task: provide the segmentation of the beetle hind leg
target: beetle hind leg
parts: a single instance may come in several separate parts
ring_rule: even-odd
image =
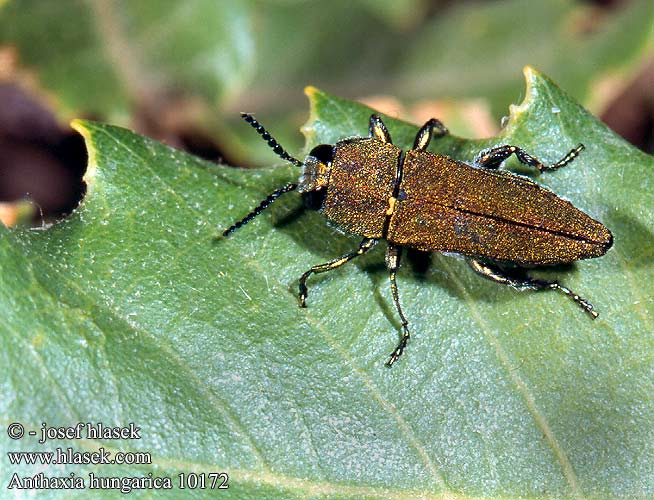
[[[473,270],[480,275],[495,282],[511,286],[520,289],[533,289],[538,290],[553,289],[565,294],[594,319],[599,315],[594,309],[592,304],[574,292],[555,281],[551,281],[536,279],[526,276],[519,277],[511,276],[508,272],[503,270],[498,266],[473,259],[468,259],[468,263]]]
[[[390,355],[389,359],[386,364],[389,368],[396,362],[403,353],[410,338],[410,333],[408,327],[408,322],[402,310],[399,299],[399,295],[396,280],[396,275],[400,260],[402,248],[389,244],[386,255],[386,263],[389,270],[390,283],[393,300],[401,320],[402,324],[402,338],[396,348]]]
[[[475,162],[478,166],[493,169],[497,169],[503,161],[507,159],[511,154],[515,154],[520,162],[527,165],[538,169],[541,173],[545,171],[554,171],[572,162],[586,146],[580,143],[577,147],[571,150],[559,161],[551,165],[546,165],[519,147],[507,145],[497,147],[483,152],[476,158]]]
[[[317,274],[329,271],[338,268],[356,257],[362,255],[375,246],[379,240],[371,238],[365,238],[360,244],[359,248],[355,251],[349,253],[323,264],[314,266],[303,274],[300,278],[299,283],[299,295],[300,307],[306,307],[306,298],[308,294],[308,290],[306,284],[308,277],[313,274]]]

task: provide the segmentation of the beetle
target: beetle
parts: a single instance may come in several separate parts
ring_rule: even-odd
[[[311,275],[330,271],[369,251],[381,240],[387,241],[386,260],[393,301],[401,322],[402,337],[385,364],[392,366],[402,355],[410,338],[408,323],[400,303],[396,277],[403,248],[407,247],[423,251],[455,253],[464,257],[474,272],[490,280],[519,289],[556,290],[568,296],[594,319],[598,316],[591,303],[558,282],[532,278],[525,272],[528,267],[544,265],[563,264],[604,255],[613,244],[613,236],[606,227],[551,191],[522,176],[498,168],[513,153],[520,162],[544,172],[554,171],[571,163],[585,147],[581,143],[553,165],[545,165],[520,147],[505,145],[482,151],[471,164],[427,151],[432,138],[445,136],[449,131],[439,120],[432,118],[417,133],[412,149],[405,151],[392,144],[388,129],[379,115],[373,113],[369,120],[369,137],[346,138],[333,145],[320,145],[313,148],[303,162],[289,155],[251,114],[241,113],[242,117],[258,132],[278,156],[303,170],[298,182],[288,184],[274,191],[245,217],[221,233],[225,237],[252,220],[283,194],[298,190],[307,208],[319,211],[330,222],[343,231],[363,237],[358,249],[307,270],[299,279],[299,303],[306,308],[307,280]]]

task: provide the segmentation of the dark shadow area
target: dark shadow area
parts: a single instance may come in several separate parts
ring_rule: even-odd
[[[412,273],[415,277],[417,279],[421,281],[426,281],[432,264],[432,253],[413,249],[407,247],[404,261],[410,266]]]
[[[39,208],[35,214],[33,223],[40,226],[43,221],[55,221],[68,214],[77,207],[85,192],[85,186],[82,179],[87,163],[87,156],[83,138],[71,130],[60,127],[55,118],[46,108],[27,95],[15,85],[3,84],[0,88],[0,101],[3,105],[0,109],[0,201],[12,201],[30,198]]]
[[[205,160],[228,165],[234,164],[226,158],[223,150],[213,141],[206,135],[199,131],[190,131],[188,132],[181,132],[179,138],[182,149]]]
[[[29,199],[37,206],[32,224],[36,225],[59,220],[69,214],[78,206],[87,189],[82,179],[87,167],[87,153],[83,138],[71,129],[61,125],[49,108],[16,84],[6,83],[0,85],[0,175],[0,201],[8,202]],[[162,105],[159,117],[144,112],[135,117],[135,124],[139,132],[178,148],[204,159],[218,163],[229,163],[220,147],[207,135],[183,121],[178,123],[166,115],[173,114]],[[103,117],[86,117],[101,120]]]
[[[220,144],[201,129],[201,125],[197,124],[189,114],[188,110],[191,106],[183,93],[168,90],[156,93],[148,99],[135,104],[130,126],[138,133],[164,143],[174,148],[182,150],[206,160],[227,165],[236,164],[225,153],[225,149]]]

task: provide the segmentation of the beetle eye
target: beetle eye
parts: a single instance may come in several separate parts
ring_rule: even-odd
[[[313,148],[309,154],[311,156],[315,158],[325,165],[331,165],[334,155],[334,148],[332,145],[324,144],[323,145],[319,145]]]

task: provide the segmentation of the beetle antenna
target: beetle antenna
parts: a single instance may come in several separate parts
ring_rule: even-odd
[[[278,189],[272,193],[264,200],[244,218],[227,229],[221,234],[224,238],[229,235],[259,215],[280,196],[285,193],[295,190],[298,186],[298,184],[290,183]]]
[[[251,114],[245,113],[241,113],[241,117],[253,127],[262,137],[267,143],[270,148],[280,157],[298,167],[303,167],[303,163],[296,159],[286,152],[276,140],[270,134]]]

